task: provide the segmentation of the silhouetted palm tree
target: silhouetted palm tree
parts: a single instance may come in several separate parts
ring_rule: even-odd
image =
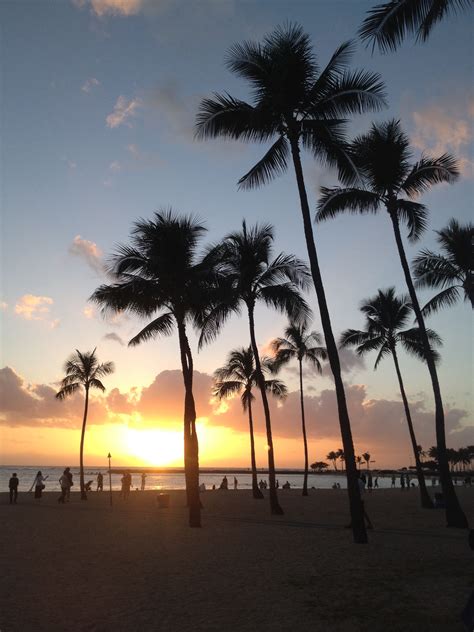
[[[408,297],[396,297],[394,287],[387,290],[379,290],[376,296],[362,302],[361,309],[366,318],[364,331],[350,329],[343,332],[341,336],[341,346],[355,346],[358,355],[362,356],[371,351],[379,351],[374,367],[375,370],[383,358],[388,355],[392,356],[394,363],[406,416],[416,467],[422,507],[427,508],[434,507],[427,491],[420,459],[420,447],[417,443],[409,405],[405,390],[396,349],[399,344],[409,353],[425,361],[424,349],[421,340],[419,328],[404,329],[412,316],[412,308]],[[441,344],[441,340],[435,332],[429,329],[427,331],[431,347]],[[370,454],[363,455],[369,468]],[[438,353],[432,349],[435,359]]]
[[[359,467],[359,472],[360,470],[363,459],[362,456],[356,456],[356,462]]]
[[[390,0],[382,4],[377,5],[369,11],[359,31],[360,38],[372,44],[372,50],[377,46],[380,52],[395,51],[408,33],[416,35],[416,40],[426,41],[435,25],[447,16],[472,6],[472,0]]]
[[[467,519],[458,501],[450,475],[446,454],[446,441],[443,405],[435,362],[430,350],[429,340],[408,264],[400,231],[400,221],[407,223],[409,240],[416,241],[424,231],[427,221],[427,210],[425,206],[410,199],[428,190],[435,184],[441,182],[453,183],[459,174],[454,158],[447,153],[435,159],[423,155],[416,164],[410,165],[411,154],[408,137],[402,132],[398,121],[393,120],[383,124],[373,124],[369,133],[358,137],[351,144],[351,152],[356,163],[365,176],[366,188],[347,187],[343,188],[323,188],[318,207],[317,219],[321,220],[333,217],[344,211],[355,213],[375,213],[381,208],[385,208],[390,218],[401,263],[413,308],[417,321],[433,388],[435,404],[436,433],[439,455],[440,477],[446,504],[447,526],[467,528]]]
[[[309,463],[304,404],[303,377],[303,362],[307,361],[320,375],[322,371],[320,360],[327,360],[327,353],[325,348],[321,346],[321,335],[314,331],[309,332],[307,323],[296,324],[291,322],[284,332],[285,338],[278,338],[271,342],[271,347],[274,354],[275,354],[272,367],[276,373],[285,365],[294,360],[298,360],[299,372],[301,415],[302,423],[302,429],[304,445],[304,471],[303,496],[308,496],[308,477]]]
[[[327,459],[332,461],[335,471],[337,471],[337,462],[338,456],[336,452],[334,451],[330,451],[326,456]]]
[[[258,386],[257,376],[252,348],[250,347],[231,350],[226,364],[214,372],[214,385],[213,394],[220,400],[236,394],[241,394],[241,402],[244,411],[248,411],[249,422],[253,497],[259,499],[264,497],[258,486],[253,424],[252,403],[255,398],[252,392],[252,387]],[[265,387],[267,392],[280,399],[286,398],[287,388],[282,381],[275,379],[265,379]],[[264,373],[271,369],[271,361],[267,358],[261,358],[261,366]]]
[[[298,25],[291,25],[276,28],[261,44],[248,42],[235,45],[229,52],[227,63],[230,70],[250,83],[254,103],[250,104],[226,94],[203,100],[197,118],[197,136],[202,138],[223,137],[247,141],[274,142],[265,155],[238,183],[244,188],[257,187],[268,182],[286,170],[290,156],[294,167],[303,219],[304,230],[311,270],[317,296],[330,366],[334,376],[342,438],[348,462],[348,486],[353,534],[355,542],[366,542],[367,538],[358,484],[351,429],[341,372],[337,346],[334,337],[317,255],[300,154],[301,147],[308,149],[319,162],[338,166],[340,175],[345,181],[352,182],[354,177],[354,164],[345,148],[343,116],[379,109],[384,105],[383,88],[379,75],[362,71],[349,71],[348,66],[353,49],[350,43],[343,44],[337,49],[326,67],[320,72],[308,37]]]
[[[463,226],[455,219],[451,219],[446,228],[436,232],[438,236],[437,240],[444,254],[437,254],[429,250],[422,250],[414,260],[413,269],[417,287],[421,288],[428,287],[442,290],[424,306],[422,312],[425,317],[443,307],[449,307],[456,303],[461,297],[474,308],[474,226],[471,222]]]
[[[187,497],[189,509],[189,523],[191,527],[200,527],[199,468],[199,451],[196,427],[196,413],[193,392],[193,359],[187,335],[187,325],[197,325],[198,315],[207,301],[212,269],[209,259],[198,260],[197,248],[206,229],[192,217],[178,217],[170,211],[155,213],[154,220],[137,220],[132,231],[132,246],[120,245],[112,258],[109,272],[116,280],[115,284],[99,286],[90,299],[102,306],[105,311],[119,312],[124,310],[145,318],[153,318],[128,344],[134,346],[159,336],[170,336],[177,327],[181,364],[185,390],[184,409],[184,457]]]
[[[371,456],[370,453],[366,452],[362,454],[362,457],[365,461],[367,465],[367,469],[370,469],[370,460]],[[341,335],[344,336],[344,333]],[[362,333],[364,333],[363,331]]]
[[[85,391],[85,399],[83,419],[80,444],[80,482],[81,500],[87,500],[87,495],[85,489],[83,457],[84,441],[87,420],[89,401],[89,390],[95,388],[105,392],[105,388],[99,378],[109,375],[114,372],[114,366],[112,362],[107,362],[99,365],[95,349],[91,352],[81,352],[78,350],[65,362],[64,369],[66,375],[61,382],[61,387],[56,395],[56,399],[63,400],[77,392],[82,386]]]
[[[220,291],[211,305],[202,326],[201,343],[210,340],[216,336],[226,319],[233,313],[239,313],[244,305],[248,315],[251,345],[254,356],[257,383],[261,393],[264,411],[267,436],[271,511],[275,514],[283,514],[277,496],[274,457],[270,412],[255,332],[254,312],[256,303],[261,302],[286,314],[297,322],[308,318],[310,310],[298,290],[307,288],[310,278],[309,273],[305,264],[295,257],[281,253],[272,261],[273,228],[269,224],[248,229],[244,220],[241,231],[228,234],[222,243],[214,248],[209,256],[220,260],[219,271],[221,282]]]

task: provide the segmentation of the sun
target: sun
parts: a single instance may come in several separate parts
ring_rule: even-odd
[[[153,430],[137,430],[128,428],[125,439],[127,453],[131,456],[139,459],[146,465],[158,466],[173,465],[181,465],[183,460],[183,434],[177,431]]]

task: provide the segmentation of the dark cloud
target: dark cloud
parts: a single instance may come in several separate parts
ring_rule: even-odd
[[[115,332],[111,332],[104,335],[103,338],[104,340],[108,340],[116,342],[122,346],[126,345],[125,344],[125,343],[121,337],[117,334]]]

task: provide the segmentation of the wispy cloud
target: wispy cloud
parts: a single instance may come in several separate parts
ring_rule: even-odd
[[[45,296],[38,296],[30,294],[24,294],[18,301],[15,306],[15,314],[27,320],[47,320],[50,312],[50,307],[54,302],[52,298]]]
[[[114,17],[124,17],[136,15],[142,12],[153,13],[159,12],[164,8],[171,4],[171,0],[72,0],[73,5],[80,9],[89,7],[92,14],[100,18],[109,16]],[[218,0],[220,3],[222,0]]]
[[[69,248],[69,253],[75,256],[77,256],[83,259],[93,271],[101,275],[105,273],[105,267],[103,261],[103,254],[97,244],[91,241],[84,239],[78,234],[73,241]]]
[[[104,335],[103,338],[104,340],[108,340],[116,342],[122,346],[126,345],[125,344],[125,343],[121,337],[117,334],[113,332]]]
[[[115,128],[121,125],[133,126],[131,119],[137,116],[137,111],[142,105],[140,98],[136,98],[129,100],[121,94],[118,98],[113,110],[106,118],[106,123],[109,128]]]
[[[121,170],[121,164],[117,161],[113,161],[109,166],[109,170],[113,172],[117,172]]]
[[[417,148],[431,155],[436,156],[447,152],[452,154],[458,159],[462,174],[466,177],[474,177],[474,164],[468,153],[468,148],[474,137],[473,125],[474,109],[474,103],[469,103],[462,107],[443,107],[439,105],[431,105],[423,109],[413,112],[412,116],[414,124],[414,128],[411,138],[412,144]]]
[[[100,84],[99,80],[93,77],[91,77],[86,80],[81,87],[81,91],[85,92],[86,93],[90,93],[93,89],[94,88],[100,85]]]

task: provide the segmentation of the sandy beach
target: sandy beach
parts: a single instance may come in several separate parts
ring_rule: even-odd
[[[351,532],[342,528],[347,521],[347,499],[344,491],[318,490],[303,498],[299,489],[280,494],[285,516],[271,517],[267,501],[253,501],[248,491],[204,492],[203,529],[188,529],[183,492],[172,491],[169,509],[158,508],[155,492],[134,492],[126,503],[115,494],[112,509],[107,494],[90,493],[88,502],[80,502],[76,492],[67,506],[57,505],[57,494],[49,493],[36,503],[31,495],[21,494],[17,506],[9,506],[6,493],[1,495],[0,516],[2,528],[0,629],[4,632],[79,631],[239,631],[348,631],[453,632],[464,630],[459,615],[474,585],[473,556],[467,544],[467,532],[444,528],[444,512],[419,510],[417,491],[384,490],[365,495],[367,508],[375,526],[368,546],[352,544]],[[473,488],[458,489],[460,500],[474,523]]]

